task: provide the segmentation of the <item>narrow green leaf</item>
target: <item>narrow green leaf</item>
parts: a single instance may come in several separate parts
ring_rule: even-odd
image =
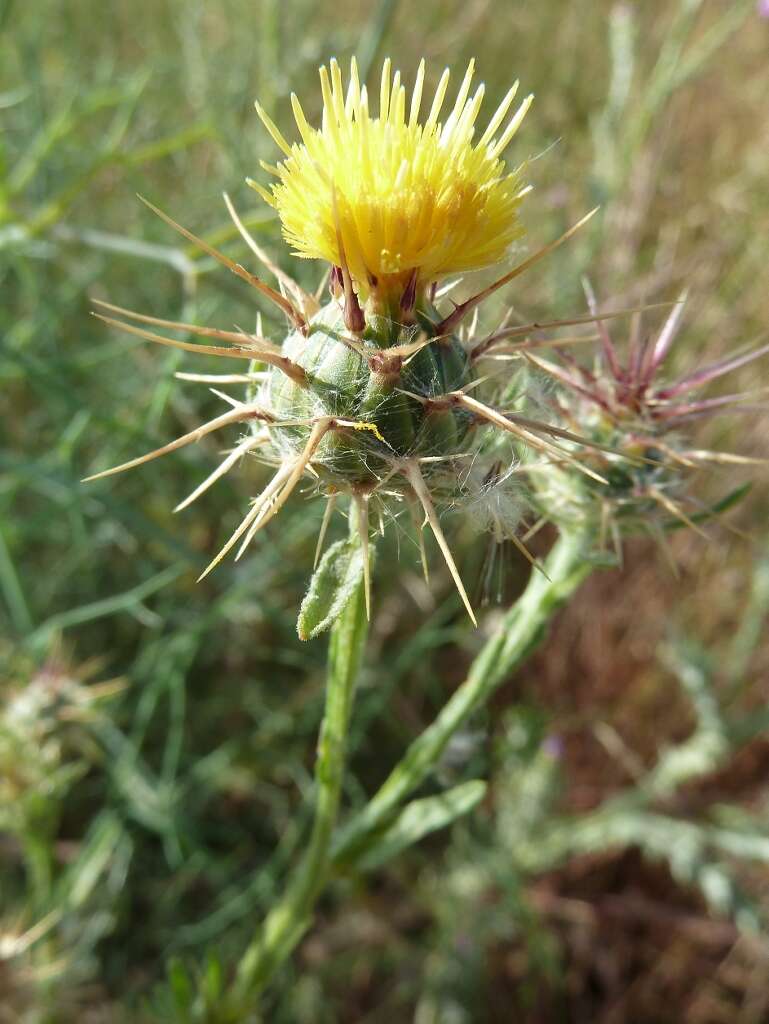
[[[411,801],[375,841],[358,862],[357,866],[363,870],[374,869],[431,833],[446,827],[473,809],[482,799],[488,786],[484,780],[470,780],[438,795]]]
[[[118,815],[106,809],[98,817],[90,829],[77,858],[64,877],[63,890],[66,894],[66,900],[71,907],[82,907],[103,879],[116,855],[117,847],[125,838],[125,832]]]
[[[221,961],[217,953],[210,951],[206,959],[202,988],[208,1005],[213,1006],[219,1001],[223,991],[223,982],[224,978]]]
[[[186,968],[180,959],[173,958],[168,967],[168,977],[169,987],[172,994],[177,1012],[188,1010],[192,1003],[194,996],[192,983]]]
[[[745,498],[752,488],[752,481],[735,488],[722,498],[701,512],[689,516],[692,522],[699,524],[710,520],[732,508]],[[668,532],[686,528],[686,524],[678,519],[672,519],[664,523],[664,529]]]

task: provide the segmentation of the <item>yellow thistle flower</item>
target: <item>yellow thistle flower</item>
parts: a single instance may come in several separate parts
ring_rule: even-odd
[[[516,214],[527,188],[521,184],[522,165],[507,173],[502,154],[519,127],[533,99],[528,96],[503,128],[518,82],[511,88],[475,144],[475,126],[485,91],[482,83],[470,97],[475,62],[471,60],[452,109],[443,124],[439,120],[449,83],[449,69],[444,71],[424,124],[418,122],[426,67],[421,61],[407,113],[406,91],[398,71],[391,79],[391,62],[387,58],[382,70],[378,118],[371,115],[366,87],[360,85],[357,66],[353,58],[346,96],[338,63],[319,69],[324,109],[321,129],[310,127],[296,95],[292,94],[293,111],[302,142],[291,145],[257,102],[256,107],[262,121],[287,158],[276,167],[261,165],[280,179],[269,191],[254,182],[249,182],[279,214],[286,239],[301,257],[321,259],[349,270],[359,295],[366,297],[372,288],[382,295],[401,293],[406,282],[414,275],[414,285],[428,285],[444,275],[477,269],[503,260],[512,242],[524,232]]]

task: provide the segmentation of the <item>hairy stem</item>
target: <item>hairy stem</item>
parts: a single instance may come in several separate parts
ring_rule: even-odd
[[[331,862],[330,845],[337,816],[344,771],[348,727],[355,681],[367,637],[367,624],[362,587],[360,584],[332,629],[329,648],[327,685],[324,717],[319,736],[315,773],[316,803],[313,827],[304,859],[290,881],[282,898],[272,909],[240,962],[234,984],[235,1001],[241,1006],[260,992],[296,946],[310,924],[315,903],[327,879]]]
[[[585,537],[577,533],[562,533],[544,565],[549,579],[539,572],[534,571],[523,595],[509,610],[475,659],[465,682],[459,687],[431,725],[413,741],[404,756],[375,795],[364,808],[342,831],[334,845],[334,858],[338,863],[353,859],[377,830],[387,824],[404,799],[419,786],[434,768],[450,739],[472,714],[488,700],[497,688],[527,657],[539,643],[554,612],[576,589],[595,567],[587,556]]]

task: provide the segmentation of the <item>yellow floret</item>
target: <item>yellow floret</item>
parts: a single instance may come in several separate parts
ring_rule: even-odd
[[[405,281],[415,270],[422,286],[448,274],[481,268],[504,258],[511,243],[522,234],[517,212],[526,189],[521,182],[522,166],[508,173],[501,155],[517,130],[533,98],[527,97],[506,125],[502,126],[516,93],[517,83],[510,89],[480,138],[474,143],[475,126],[485,90],[482,84],[469,96],[475,62],[470,63],[452,109],[443,124],[438,121],[448,87],[449,71],[444,71],[424,124],[419,121],[425,70],[424,60],[420,65],[408,110],[399,71],[392,78],[389,58],[383,65],[378,117],[370,116],[367,89],[360,85],[354,58],[346,95],[337,61],[320,69],[324,113],[320,130],[309,126],[297,97],[292,94],[292,107],[302,142],[290,145],[257,103],[258,114],[287,158],[276,167],[263,166],[280,179],[269,190],[250,182],[279,213],[285,237],[301,257],[322,259],[340,267],[346,262],[359,294],[366,295],[372,287],[387,288],[388,280]]]

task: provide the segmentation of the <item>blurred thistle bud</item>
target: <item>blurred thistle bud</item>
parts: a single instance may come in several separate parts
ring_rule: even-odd
[[[60,651],[55,651],[41,667],[25,680],[21,668],[19,681],[8,683],[0,711],[0,827],[19,835],[47,820],[74,781],[87,769],[91,749],[85,723],[95,715],[95,702],[116,692],[124,685],[118,680],[89,685],[88,681],[99,667],[95,662],[72,668]]]
[[[767,388],[703,399],[697,393],[704,385],[769,353],[769,345],[729,357],[668,380],[663,370],[681,324],[686,295],[680,296],[656,338],[642,336],[638,312],[624,363],[604,321],[597,319],[600,345],[594,366],[589,369],[561,349],[559,364],[531,352],[527,357],[536,369],[549,375],[560,386],[552,405],[562,426],[587,438],[593,446],[580,446],[577,456],[583,468],[590,468],[594,476],[574,472],[574,465],[530,472],[533,499],[545,517],[568,527],[599,530],[602,544],[609,530],[618,546],[625,534],[645,530],[659,539],[670,525],[684,525],[695,529],[708,512],[688,491],[695,471],[709,464],[761,462],[740,455],[699,449],[691,442],[691,426],[699,419],[725,412],[765,395]],[[591,314],[597,316],[596,302],[588,283],[584,283]]]

